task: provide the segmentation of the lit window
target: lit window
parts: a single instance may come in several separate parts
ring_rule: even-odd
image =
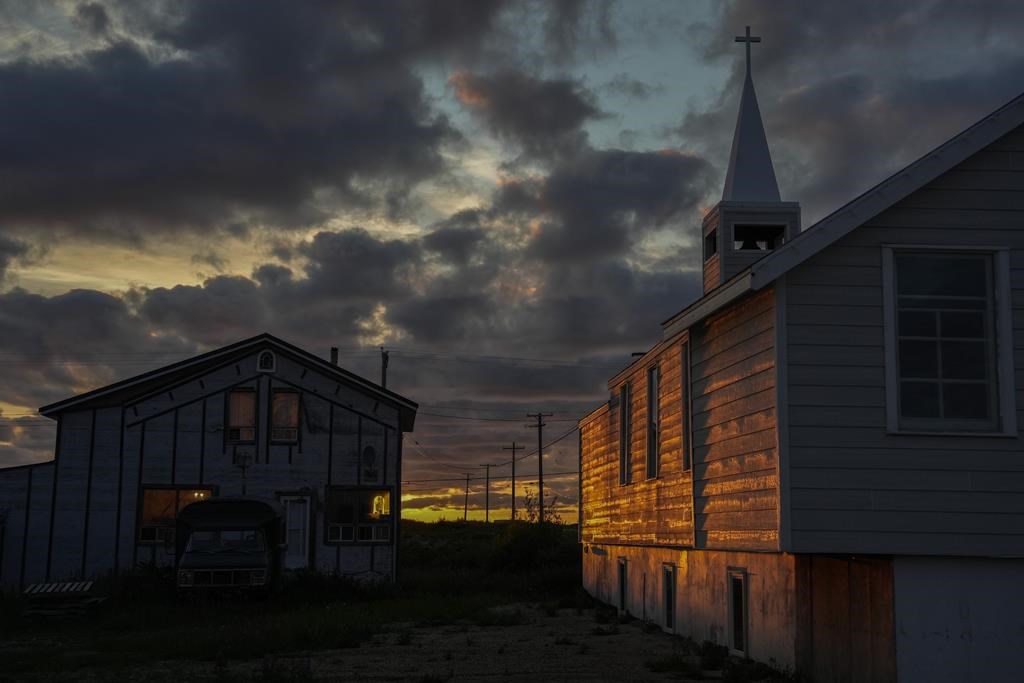
[[[896,252],[893,256],[895,287],[896,369],[898,420],[901,428],[950,431],[992,431],[999,427],[995,300],[992,255],[982,253]]]
[[[337,543],[359,542],[364,543],[386,543],[391,541],[391,533],[393,525],[390,490],[372,489],[349,489],[333,487],[327,490],[325,510],[328,542]]]
[[[187,505],[209,498],[213,492],[211,488],[202,488],[144,487],[141,492],[141,510],[139,520],[138,541],[143,542],[173,542],[177,515]]]
[[[294,391],[274,391],[272,395],[271,426],[271,440],[278,442],[297,442],[299,432],[299,394]]]
[[[256,394],[252,391],[231,391],[229,397],[228,441],[236,443],[245,443],[255,441],[256,414]]]

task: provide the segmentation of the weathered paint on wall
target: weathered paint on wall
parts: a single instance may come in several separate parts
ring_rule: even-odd
[[[691,472],[684,467],[683,351],[686,337],[682,335],[667,344],[661,345],[619,376],[611,386],[614,399],[581,421],[583,444],[581,483],[583,498],[583,516],[582,537],[584,541],[671,545],[692,545],[692,509]],[[658,477],[647,478],[647,420],[647,370],[655,365],[659,368],[659,438]],[[620,484],[619,448],[621,428],[618,388],[628,381],[632,388],[632,409],[630,413],[631,484]]]
[[[767,289],[710,318],[691,332],[694,476],[697,547],[777,550],[779,536],[776,419],[775,401],[774,292]]]
[[[173,546],[160,542],[141,542],[138,535],[140,487],[176,485],[212,487],[221,497],[243,494],[241,469],[234,464],[235,454],[247,453],[254,463],[246,470],[245,495],[275,499],[286,494],[308,495],[311,499],[310,564],[322,571],[365,577],[393,577],[395,556],[392,543],[344,544],[326,543],[324,508],[327,485],[391,487],[393,510],[397,511],[400,444],[398,409],[277,350],[274,373],[256,372],[257,350],[195,376],[179,378],[160,389],[122,404],[65,411],[60,418],[55,462],[0,471],[0,507],[8,510],[0,555],[0,588],[11,590],[30,582],[100,576],[145,564],[167,566],[174,562]],[[252,445],[230,445],[224,432],[228,391],[242,388],[256,391],[258,437]],[[269,397],[276,388],[300,392],[300,438],[295,444],[269,442]],[[371,479],[360,465],[360,453],[372,446],[377,454],[376,476]]]
[[[729,621],[727,589],[727,578],[729,569],[745,569],[748,577],[748,656],[761,661],[775,660],[781,667],[795,668],[797,623],[796,602],[796,561],[794,556],[779,553],[735,552],[585,544],[583,556],[584,588],[593,596],[613,606],[619,606],[618,565],[620,558],[626,561],[627,589],[625,611],[637,618],[645,618],[667,630],[692,639],[699,643],[706,640],[727,646]],[[666,629],[662,573],[666,566],[675,567],[676,596],[674,628]]]
[[[1024,648],[1024,627],[1020,612],[1024,604],[1024,560],[987,558],[925,558],[901,556],[894,559],[896,652],[899,683],[1014,683],[1022,679],[1020,656]]]

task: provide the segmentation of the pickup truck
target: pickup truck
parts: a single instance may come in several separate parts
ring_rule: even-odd
[[[176,583],[178,593],[192,595],[203,593],[230,592],[266,595],[280,586],[283,547],[281,543],[283,512],[277,502],[255,498],[226,498],[208,498],[182,508],[177,518],[176,549],[177,564]]]

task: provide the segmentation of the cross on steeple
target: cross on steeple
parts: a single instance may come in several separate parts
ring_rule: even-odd
[[[745,43],[746,53],[746,73],[749,75],[751,71],[751,43],[757,43],[761,42],[761,37],[757,36],[751,36],[750,26],[746,26],[745,36],[735,36],[735,42]]]

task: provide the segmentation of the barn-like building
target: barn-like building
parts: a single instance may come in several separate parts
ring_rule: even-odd
[[[609,381],[610,400],[581,421],[581,531],[585,588],[595,596],[671,632],[728,646],[734,653],[801,671],[816,681],[1019,681],[1018,655],[1024,645],[1024,444],[1018,426],[1024,393],[1024,94],[809,228],[801,229],[799,204],[781,201],[748,65],[723,198],[703,220],[703,296],[662,323],[659,343]]]
[[[377,580],[393,580],[396,567],[403,433],[413,429],[417,403],[268,334],[264,334],[41,408],[40,413],[58,422],[54,460],[0,470],[0,588],[14,591],[30,583],[95,578],[147,566],[172,566],[175,561],[174,529],[177,512],[191,502],[217,496],[246,496],[277,500],[285,511],[285,567]]]

